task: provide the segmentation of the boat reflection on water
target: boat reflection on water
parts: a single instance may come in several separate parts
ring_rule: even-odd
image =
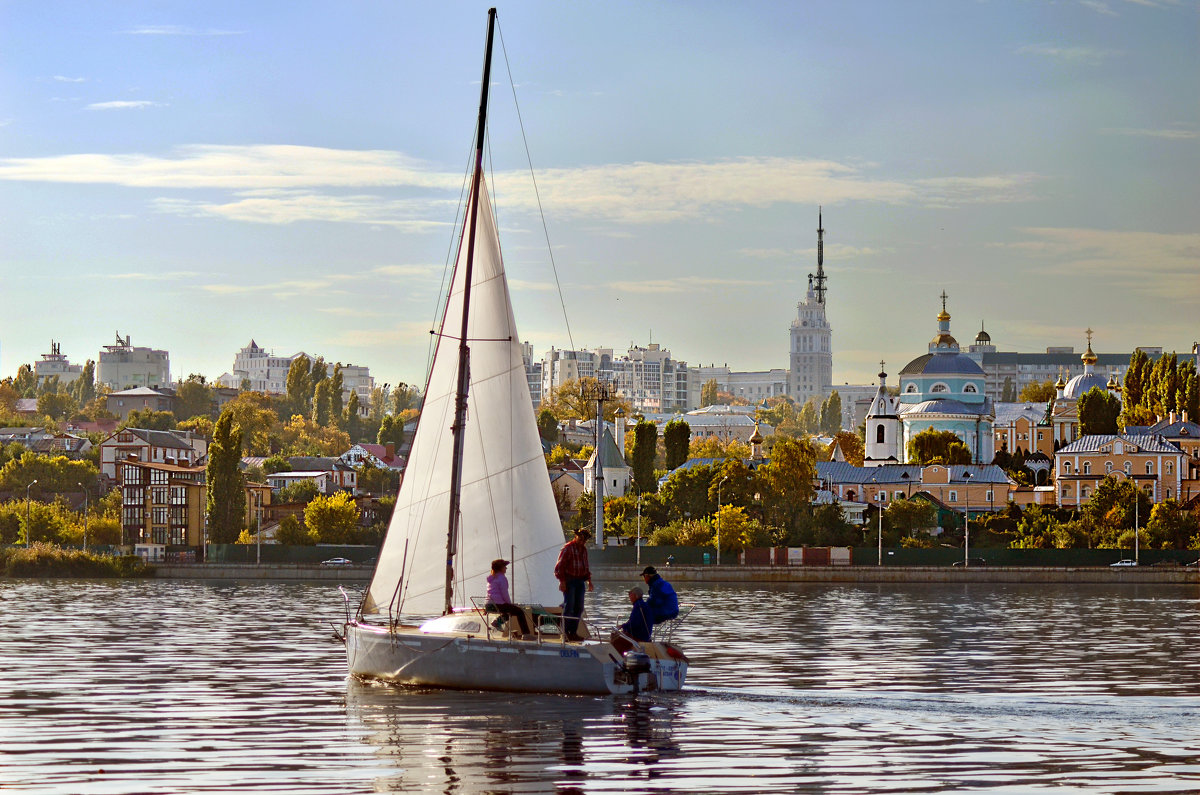
[[[350,679],[347,684],[346,703],[349,725],[374,752],[381,765],[375,784],[379,791],[474,791],[573,792],[588,788],[587,780],[603,777],[610,785],[614,778],[633,783],[663,776],[668,762],[682,755],[672,735],[676,720],[685,707],[686,698],[677,694],[646,694],[636,697],[582,697],[523,694],[518,700],[504,694],[407,688]]]

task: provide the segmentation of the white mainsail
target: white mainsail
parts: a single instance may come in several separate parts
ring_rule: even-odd
[[[509,575],[513,601],[550,606],[562,603],[552,569],[564,539],[536,425],[496,229],[485,186],[481,183],[474,254],[469,317],[470,381],[464,444],[459,541],[455,559],[454,606],[470,606],[472,597],[483,598],[492,559],[512,559]],[[458,376],[458,338],[462,318],[467,249],[464,241],[460,248],[422,411],[394,511],[374,576],[361,609],[364,614],[437,615],[444,608],[455,395]]]

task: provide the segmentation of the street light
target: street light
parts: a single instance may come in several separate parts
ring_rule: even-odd
[[[257,521],[256,544],[256,565],[261,565],[261,529],[262,507],[262,492],[255,488],[254,493],[255,497]]]
[[[965,500],[964,523],[964,567],[969,567],[969,506],[970,496],[969,483],[972,476],[970,472],[964,471],[963,476],[966,487],[964,496]]]
[[[642,498],[644,495],[639,493],[637,500],[637,530],[636,553],[636,562],[640,567],[640,548],[641,544],[640,525],[640,511]]]
[[[83,491],[85,500],[84,509],[84,524],[83,547],[85,553],[87,551],[88,521],[88,498],[89,494],[88,489],[80,482],[77,483]]]
[[[32,529],[30,523],[30,491],[31,487],[39,482],[35,478],[27,487],[26,525],[26,545],[28,549],[31,545],[31,541]]]
[[[882,520],[884,507],[882,502],[880,502],[879,509],[878,540],[878,556],[877,565],[882,566]]]
[[[724,482],[728,480],[728,476],[724,476],[718,483],[718,498],[717,519],[716,542],[716,565],[720,566],[720,536],[721,516],[720,512],[721,506],[721,489]]]

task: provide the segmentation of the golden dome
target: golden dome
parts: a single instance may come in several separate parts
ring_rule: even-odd
[[[756,421],[753,433],[749,439],[749,443],[756,445],[762,443],[764,439],[760,432],[758,420]]]
[[[1055,384],[1056,389],[1060,390],[1065,388],[1066,384],[1064,380],[1062,372],[1060,370],[1058,378]]]
[[[1092,351],[1090,343],[1085,353],[1081,355],[1082,362],[1086,365],[1095,365],[1098,359],[1097,355]]]

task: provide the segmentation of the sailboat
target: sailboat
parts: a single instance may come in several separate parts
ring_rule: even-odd
[[[636,643],[622,654],[608,639],[590,640],[585,616],[577,632],[584,640],[568,640],[562,629],[561,596],[553,570],[564,537],[537,430],[495,223],[482,170],[495,9],[490,9],[473,173],[464,225],[421,412],[401,488],[370,585],[343,634],[352,676],[414,686],[500,691],[584,694],[622,694],[650,690],[679,690],[683,685],[689,660],[668,642]],[[512,599],[526,608],[536,631],[523,636],[499,625],[499,616],[486,610],[483,598],[492,559],[511,560]]]

